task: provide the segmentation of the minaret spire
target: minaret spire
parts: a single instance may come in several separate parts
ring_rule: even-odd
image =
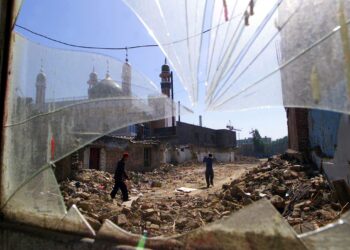
[[[41,61],[40,72],[43,72],[43,59],[41,57]]]
[[[129,48],[125,47],[125,53],[126,51],[125,59],[126,64],[128,61],[128,49]]]
[[[110,77],[109,70],[109,60],[107,60],[107,67],[106,78]]]

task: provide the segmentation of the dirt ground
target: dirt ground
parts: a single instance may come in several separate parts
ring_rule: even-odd
[[[77,204],[78,207],[92,225],[97,231],[105,219],[109,219],[127,231],[139,234],[146,230],[150,236],[165,235],[171,235],[192,230],[222,217],[230,213],[227,209],[219,204],[217,199],[213,199],[222,189],[222,185],[240,177],[248,170],[255,167],[259,164],[214,164],[214,187],[206,188],[204,164],[194,163],[188,163],[183,165],[175,166],[167,164],[152,172],[143,174],[132,172],[128,172],[130,179],[127,183],[129,189],[130,201],[122,203],[120,190],[113,201],[109,195],[114,183],[113,176],[107,172],[92,170],[82,170],[71,179],[61,183],[62,192],[68,209],[73,204]],[[182,187],[197,189],[187,194],[175,190]]]
[[[214,186],[210,186],[210,188],[206,188],[205,173],[205,166],[202,164],[192,164],[194,165],[177,167],[175,172],[171,172],[163,176],[163,180],[159,180],[162,186],[158,188],[145,186],[140,191],[143,195],[143,197],[152,200],[156,200],[157,198],[172,197],[176,197],[178,193],[175,189],[182,187],[197,189],[195,191],[191,191],[188,195],[195,197],[199,196],[205,198],[209,195],[221,190],[224,183],[229,183],[233,180],[238,178],[248,170],[257,166],[259,164],[218,164],[214,165]]]
[[[127,231],[141,235],[146,229],[148,236],[171,235],[188,232],[224,217],[262,198],[266,198],[270,201],[297,233],[303,233],[314,230],[330,223],[337,219],[344,210],[325,178],[319,174],[309,175],[310,166],[289,161],[277,156],[268,160],[247,163],[223,164],[218,163],[214,164],[214,187],[206,188],[204,164],[194,163],[188,163],[176,166],[169,164],[164,164],[154,171],[145,173],[128,172],[130,179],[127,183],[129,190],[130,201],[122,202],[120,190],[115,199],[111,199],[110,195],[114,182],[113,175],[106,172],[89,169],[78,170],[71,179],[60,183],[63,196],[68,209],[75,203],[94,229],[98,230],[103,222],[108,219]],[[191,192],[178,191],[179,188],[192,188]]]

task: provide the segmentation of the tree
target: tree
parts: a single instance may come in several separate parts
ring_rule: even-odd
[[[260,156],[264,155],[265,151],[265,149],[263,141],[261,136],[258,130],[256,129],[252,131],[253,137],[254,152],[259,156]]]

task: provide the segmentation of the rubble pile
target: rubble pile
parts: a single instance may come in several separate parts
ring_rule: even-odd
[[[181,192],[176,192],[175,189],[181,182],[190,183],[195,181],[195,178],[186,172],[192,172],[192,168],[188,169],[182,176],[178,174],[174,165],[166,164],[151,172],[143,174],[134,172],[128,172],[131,181],[127,183],[131,197],[138,197],[132,200],[129,204],[123,203],[117,198],[113,200],[110,197],[110,191],[112,190],[114,182],[112,174],[92,169],[86,169],[77,171],[71,180],[67,180],[60,183],[62,193],[66,204],[68,208],[75,203],[79,209],[84,215],[95,230],[98,230],[105,219],[109,219],[124,229],[133,233],[141,234],[146,229],[151,236],[164,235],[172,235],[178,233],[186,232],[199,227],[215,220],[221,217],[220,212],[210,209],[219,201],[216,196],[208,197],[194,197],[187,193]],[[162,189],[163,183],[173,184],[174,189],[168,190],[168,196],[166,193],[158,194],[154,191]]]
[[[248,164],[259,163],[260,161],[260,160],[254,157],[245,156],[238,154],[236,155],[235,156],[235,163],[238,164]]]
[[[263,198],[268,198],[278,211],[279,210],[284,217],[297,233],[302,233],[314,230],[335,220],[340,214],[342,207],[334,197],[325,178],[321,175],[315,176],[309,179],[306,173],[306,167],[302,165],[295,165],[278,157],[276,157],[249,171],[239,178],[234,180],[229,184],[223,185],[223,190],[220,194],[221,203],[226,207],[235,209]]]
[[[203,165],[199,164],[188,166],[165,164],[152,172],[144,173],[128,172],[131,181],[127,183],[130,194],[131,200],[123,204],[119,196],[121,191],[113,201],[109,196],[114,183],[113,174],[90,169],[78,170],[72,178],[61,183],[61,190],[68,208],[75,203],[93,227],[98,230],[105,219],[109,219],[124,229],[133,233],[141,234],[146,229],[150,236],[171,235],[190,231],[206,224],[227,216],[234,211],[238,210],[251,203],[266,197],[281,213],[291,226],[299,233],[313,230],[337,219],[342,209],[340,205],[333,197],[327,182],[321,175],[308,178],[305,171],[305,167],[276,157],[258,166],[255,164],[248,168],[236,166],[231,164],[214,166],[216,170],[216,180],[227,180],[221,183],[229,182],[233,172],[236,174],[229,184],[217,185],[213,188],[205,189]],[[175,191],[183,185],[197,190],[189,193]]]

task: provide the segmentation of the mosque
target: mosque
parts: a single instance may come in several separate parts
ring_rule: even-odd
[[[88,98],[90,99],[101,98],[112,97],[127,96],[131,96],[131,67],[129,63],[127,58],[123,65],[122,70],[122,83],[120,84],[112,79],[109,73],[109,68],[107,70],[105,78],[99,81],[98,76],[93,67],[93,72],[90,73],[87,83],[89,85],[88,92]]]
[[[98,79],[98,75],[95,71],[95,69],[93,66],[93,71],[89,74],[89,78],[87,82],[88,86],[88,99],[106,98],[111,97],[132,96],[131,89],[131,66],[128,62],[127,58],[122,67],[121,80],[122,78],[121,84],[111,78],[109,71],[109,65],[107,61],[107,71],[105,77],[101,80]],[[41,67],[40,71],[36,77],[36,81],[35,88],[36,86],[35,104],[36,108],[41,112],[45,112],[47,110],[47,106],[51,103],[45,101],[47,81],[46,75]],[[57,108],[57,105],[62,106],[69,104],[72,100],[68,100],[63,101],[53,100]]]

